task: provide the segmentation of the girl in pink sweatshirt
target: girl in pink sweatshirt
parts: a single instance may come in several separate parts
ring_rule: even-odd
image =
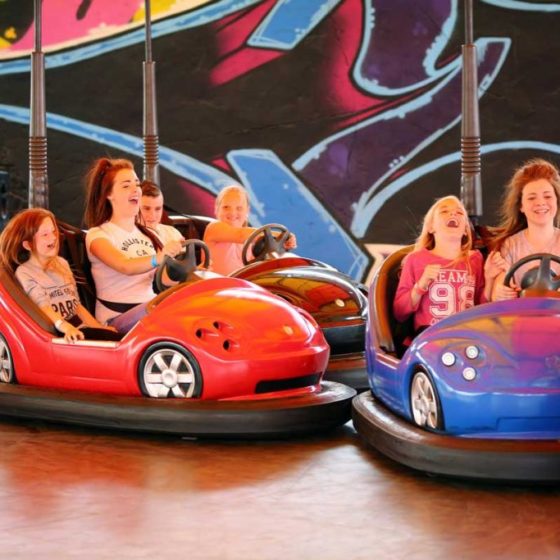
[[[487,300],[493,279],[501,269],[501,264],[494,260],[485,268],[482,254],[477,250],[472,249],[473,243],[471,229],[464,206],[456,196],[447,196],[436,201],[425,216],[421,233],[416,242],[414,250],[405,258],[393,306],[395,318],[401,323],[414,314],[414,330],[418,332],[442,319]],[[488,289],[485,291],[485,275]]]

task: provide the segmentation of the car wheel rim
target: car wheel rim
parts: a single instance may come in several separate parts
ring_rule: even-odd
[[[13,373],[12,362],[8,347],[6,343],[3,339],[0,339],[0,382],[7,383],[11,383],[13,380]]]
[[[411,389],[411,404],[413,416],[416,424],[422,427],[428,427],[434,429],[438,428],[438,414],[437,403],[434,389],[430,380],[426,374],[419,372],[414,377]]]
[[[188,359],[178,351],[171,349],[161,349],[154,352],[148,359],[143,369],[144,384],[150,397],[161,398],[173,397],[184,398],[192,398],[196,389],[196,378],[194,370]]]

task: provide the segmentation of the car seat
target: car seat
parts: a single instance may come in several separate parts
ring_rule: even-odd
[[[92,315],[95,315],[96,294],[95,285],[91,272],[91,264],[88,257],[85,244],[85,232],[79,228],[57,220],[60,236],[60,245],[59,254],[68,261],[75,278],[81,302]]]
[[[21,285],[11,270],[0,264],[0,282],[17,304],[20,307],[43,329],[51,334],[59,336],[53,323],[41,309],[38,305],[31,300],[24,291]]]
[[[412,338],[414,334],[412,317],[404,323],[397,322],[393,313],[393,305],[400,275],[402,262],[405,256],[412,251],[413,245],[402,248],[389,255],[383,262],[374,278],[371,289],[372,293],[371,303],[372,307],[371,312],[379,346],[386,352],[397,357],[401,357],[407,346],[406,342]]]

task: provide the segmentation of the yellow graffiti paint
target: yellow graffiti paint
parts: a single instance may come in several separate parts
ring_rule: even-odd
[[[5,39],[13,42],[17,37],[17,33],[15,28],[13,26],[6,29],[3,34]]]

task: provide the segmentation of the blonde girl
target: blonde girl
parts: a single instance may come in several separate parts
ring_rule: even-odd
[[[248,227],[249,201],[247,191],[239,185],[231,185],[221,190],[216,199],[215,206],[215,213],[217,221],[209,224],[206,228],[203,239],[209,248],[211,257],[211,269],[219,274],[228,275],[243,266],[242,255],[243,244],[257,228]],[[292,234],[286,241],[285,248],[289,250],[297,247],[296,237]]]
[[[436,201],[425,215],[421,232],[416,242],[414,249],[405,259],[393,307],[396,319],[401,322],[414,315],[414,326],[416,333],[444,318],[466,309],[487,299],[488,294],[484,295],[485,275],[483,258],[480,252],[473,249],[473,241],[471,229],[464,206],[456,196],[447,196]],[[498,270],[489,266],[486,274],[489,283]]]

